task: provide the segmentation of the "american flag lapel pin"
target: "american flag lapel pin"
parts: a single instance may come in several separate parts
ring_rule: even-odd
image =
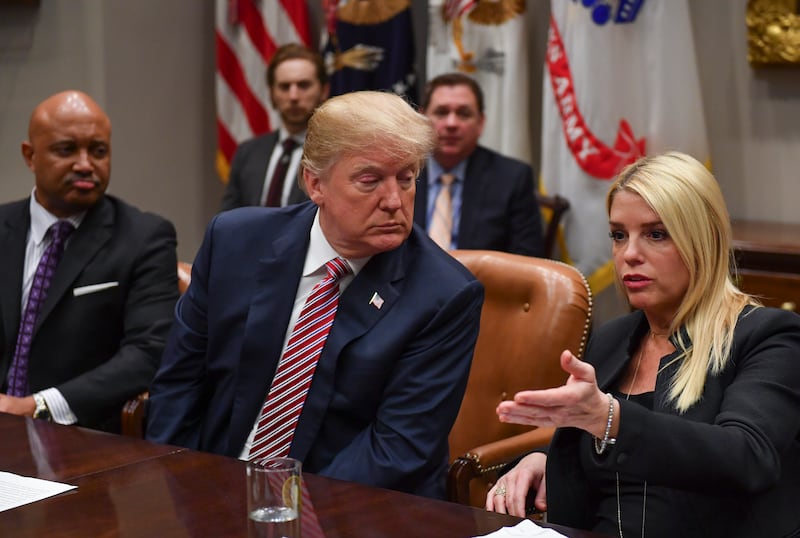
[[[373,306],[377,309],[381,309],[381,308],[384,303],[384,299],[377,293],[379,292],[374,292],[369,302],[369,304]]]

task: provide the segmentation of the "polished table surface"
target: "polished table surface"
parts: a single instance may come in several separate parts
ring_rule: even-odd
[[[246,536],[245,465],[242,461],[74,427],[62,426],[0,413],[0,471],[64,482],[78,486],[76,490],[0,513],[0,536],[29,537],[47,536],[74,537],[116,536],[207,537]],[[305,473],[304,478],[310,493],[314,510],[327,538],[350,537],[467,537],[486,534],[505,526],[516,525],[521,519],[460,505],[313,475]],[[596,534],[553,526],[557,531],[574,538],[592,538]]]

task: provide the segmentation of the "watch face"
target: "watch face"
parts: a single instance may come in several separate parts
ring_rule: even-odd
[[[51,416],[49,409],[43,397],[36,395],[34,399],[36,403],[36,408],[32,417],[36,419],[50,420]]]

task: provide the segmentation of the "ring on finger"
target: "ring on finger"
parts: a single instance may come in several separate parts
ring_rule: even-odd
[[[500,496],[504,497],[506,494],[506,488],[504,484],[500,483],[497,487],[494,493],[495,496]]]

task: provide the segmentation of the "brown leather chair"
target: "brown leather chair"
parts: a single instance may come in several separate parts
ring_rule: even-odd
[[[178,261],[177,265],[178,285],[179,290],[181,295],[185,293],[189,286],[191,280],[191,276],[192,264],[186,262]]]
[[[466,392],[457,418],[449,436],[451,463],[448,479],[448,496],[451,501],[483,508],[486,494],[496,479],[498,470],[519,455],[548,443],[554,430],[501,423],[498,419],[495,410],[500,401],[510,399],[519,390],[548,388],[562,385],[568,376],[560,367],[559,356],[564,349],[569,349],[578,356],[582,356],[589,331],[592,312],[592,296],[585,279],[577,269],[557,261],[490,251],[455,250],[450,253],[469,269],[484,286],[485,296],[478,337]]]
[[[144,438],[145,409],[147,400],[149,396],[149,392],[145,392],[130,400],[125,403],[121,412],[121,432],[123,435],[140,438]],[[181,294],[185,293],[189,286],[191,279],[191,271],[192,265],[186,262],[178,261],[177,265],[178,287]]]
[[[561,220],[564,214],[570,207],[569,201],[565,198],[559,195],[548,195],[537,193],[536,198],[541,209],[545,224],[544,237],[544,257],[552,259],[558,235],[559,228]]]

